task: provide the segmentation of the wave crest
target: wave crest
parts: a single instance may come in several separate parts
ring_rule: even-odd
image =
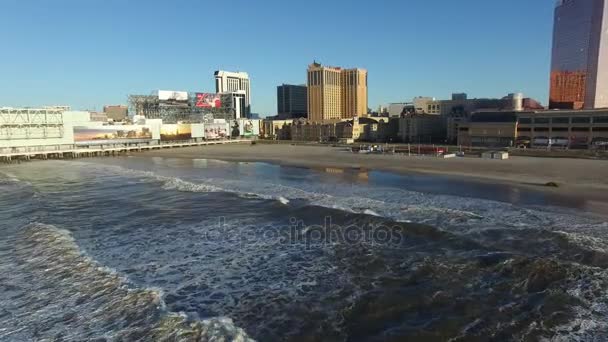
[[[15,275],[25,277],[20,299],[29,302],[38,300],[40,306],[28,318],[5,323],[12,323],[13,333],[20,336],[25,334],[29,327],[36,327],[31,336],[22,336],[26,338],[54,338],[60,335],[65,339],[109,338],[115,340],[225,341],[252,341],[242,329],[235,326],[230,318],[216,318],[198,321],[189,321],[186,315],[167,311],[161,290],[147,288],[143,289],[135,287],[124,277],[115,271],[101,265],[79,249],[69,231],[50,225],[35,223],[22,228],[21,237],[16,240],[15,253],[17,269]]]

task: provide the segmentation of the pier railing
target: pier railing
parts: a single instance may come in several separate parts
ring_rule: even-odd
[[[85,157],[113,156],[133,152],[139,152],[151,150],[190,147],[212,145],[235,143],[251,143],[253,139],[226,139],[224,140],[211,140],[199,141],[193,140],[189,141],[167,142],[154,141],[149,143],[128,143],[97,145],[64,145],[38,146],[23,148],[7,148],[0,151],[0,162],[9,162],[37,159],[69,159]]]

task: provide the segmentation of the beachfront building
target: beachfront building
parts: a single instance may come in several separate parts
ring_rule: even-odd
[[[469,122],[461,125],[458,136],[458,144],[465,146],[508,147],[545,148],[550,146],[560,148],[575,148],[582,149],[605,148],[608,144],[608,108],[598,110],[567,110],[507,112],[495,112],[475,113]]]
[[[334,67],[324,66],[316,62],[308,66],[307,75],[307,83],[308,91],[307,95],[308,119],[315,122],[320,122],[328,120],[337,120],[356,117],[367,117],[368,107],[367,80],[367,71],[363,69],[343,69],[339,67]]]
[[[483,111],[492,112],[523,110],[544,110],[543,106],[537,101],[531,98],[524,97],[522,93],[513,93],[501,98],[468,98],[467,94],[463,93],[453,94],[450,100],[440,100],[440,114],[445,117],[446,137],[448,143],[456,143],[459,131],[459,125],[469,121],[473,113]]]
[[[387,143],[400,141],[397,137],[398,127],[398,120],[385,117],[376,117],[372,118],[359,118],[358,121],[360,129],[360,132],[358,141],[369,142],[378,142]]]
[[[144,117],[147,119],[161,119],[165,124],[182,122],[197,123],[207,122],[214,119],[225,120],[235,120],[247,118],[247,95],[245,91],[238,90],[221,93],[189,92],[185,91],[162,90],[158,90],[149,95],[129,95],[128,99],[129,103],[128,111],[131,118],[136,117]]]
[[[66,111],[61,108],[50,107],[40,108],[19,108],[5,107],[0,109],[0,153],[9,153],[39,151],[59,150],[73,147],[74,139],[73,128],[78,125],[91,123],[91,116],[89,112],[83,111]]]
[[[301,120],[295,121],[289,127],[291,130],[291,139],[294,141],[336,142],[350,143],[358,141],[373,142],[388,142],[393,141],[397,131],[396,126],[396,121],[385,118],[360,118],[356,117],[349,120],[348,119],[330,122],[314,122]]]
[[[296,123],[301,122],[306,122],[306,120],[302,118],[298,119],[278,120],[263,120],[261,126],[261,133],[260,137],[263,139],[276,140],[291,140],[291,126]]]
[[[550,81],[550,108],[563,109],[579,109],[608,108],[608,1],[602,0],[558,0],[554,15],[554,23],[552,57]]]
[[[445,121],[440,115],[434,114],[410,114],[398,119],[398,129],[397,140],[406,143],[425,143],[444,142],[446,134]]]
[[[458,144],[464,146],[487,147],[514,147],[517,137],[517,112],[482,112],[480,113],[474,113],[471,117],[469,121],[460,125],[458,133]]]
[[[527,140],[532,147],[545,147],[551,139],[552,145],[562,145],[572,148],[594,148],[606,146],[608,143],[608,109],[599,110],[579,110],[544,111],[529,113],[521,113],[518,118],[518,141],[523,145],[527,144]]]

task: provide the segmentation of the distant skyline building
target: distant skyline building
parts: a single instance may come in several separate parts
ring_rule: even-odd
[[[236,90],[238,91],[227,92],[219,95],[225,100],[229,99],[228,107],[234,111],[234,119],[246,118],[250,118],[251,114],[250,112],[247,112],[247,93],[243,90]]]
[[[292,85],[284,84],[277,87],[277,113],[280,119],[298,118],[307,117],[307,87],[304,85]]]
[[[308,119],[315,121],[331,120],[332,119],[337,120],[341,119],[342,113],[342,95],[341,68],[325,67],[317,63],[313,63],[308,68],[308,75],[307,80],[308,92],[307,96],[308,104]]]
[[[355,117],[367,117],[368,107],[367,76],[367,71],[359,68],[347,69],[325,66],[315,62],[309,66],[307,71],[308,99],[308,118],[313,121],[336,120]]]
[[[251,96],[249,75],[245,72],[234,72],[219,70],[214,73],[216,88],[216,93],[228,93],[240,91],[244,91],[245,95],[244,117],[249,117],[251,110]]]
[[[367,79],[367,71],[363,69],[355,68],[353,69],[348,69],[342,70],[342,96],[343,98],[342,103],[343,105],[342,118],[363,117],[367,116],[368,112],[368,102]]]
[[[550,84],[550,97],[549,104],[550,108],[562,109],[603,108],[608,107],[608,0],[558,0],[554,15],[554,22]]]

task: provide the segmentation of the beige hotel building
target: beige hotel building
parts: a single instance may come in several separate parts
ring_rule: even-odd
[[[324,121],[333,121],[356,117],[365,117],[368,111],[367,92],[367,71],[363,69],[344,69],[337,67],[322,66],[316,62],[308,66],[307,80],[308,92],[307,98],[308,102],[308,119],[315,122]]]

